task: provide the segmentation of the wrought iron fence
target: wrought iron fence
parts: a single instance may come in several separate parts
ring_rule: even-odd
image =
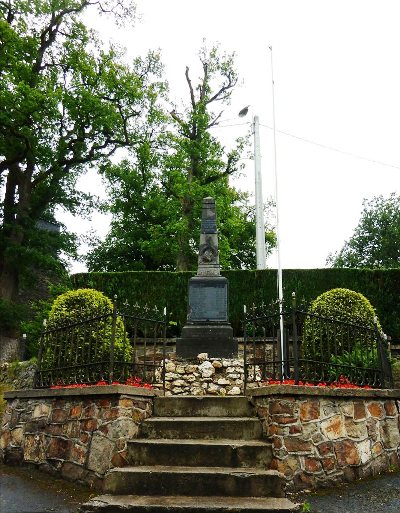
[[[114,301],[112,312],[99,312],[91,318],[86,318],[74,323],[56,327],[47,326],[42,333],[38,356],[38,367],[35,378],[35,388],[70,385],[123,383],[134,384],[156,384],[165,389],[166,311],[160,312],[156,309],[130,307],[126,303],[119,311]]]
[[[244,344],[245,387],[252,383],[293,381],[295,384],[310,383],[315,385],[336,383],[383,388],[392,386],[392,377],[387,340],[376,323],[373,327],[364,326],[312,314],[304,307],[296,305],[295,295],[293,295],[293,302],[290,308],[282,308],[277,304],[266,312],[258,312],[254,306],[248,313],[245,306]]]

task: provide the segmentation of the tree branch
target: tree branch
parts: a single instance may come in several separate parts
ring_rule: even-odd
[[[213,96],[206,101],[206,104],[209,104],[215,101],[222,101],[228,98],[229,98],[230,94],[229,91],[233,88],[234,88],[237,83],[237,78],[232,78],[231,74],[230,73],[227,77],[227,82],[223,85],[220,88]]]
[[[207,125],[207,129],[211,128],[212,127],[217,125],[219,120],[221,117],[223,113],[223,111],[222,111]]]
[[[186,69],[185,74],[189,89],[190,93],[192,108],[195,109],[196,105],[196,104],[193,87],[189,76],[189,68],[187,65]]]
[[[202,185],[206,185],[214,182],[220,179],[225,176],[229,176],[233,174],[236,170],[236,166],[235,165],[237,161],[237,159],[235,155],[231,154],[228,157],[227,164],[225,169],[222,173],[209,176],[202,181]]]

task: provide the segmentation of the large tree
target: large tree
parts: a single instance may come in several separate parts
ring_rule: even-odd
[[[144,269],[161,269],[192,270],[196,268],[202,197],[212,196],[216,199],[220,246],[220,261],[227,268],[250,267],[254,265],[255,255],[254,211],[248,204],[247,196],[230,186],[229,178],[240,171],[240,159],[245,143],[243,139],[237,140],[233,148],[228,151],[212,133],[221,118],[223,105],[228,103],[238,79],[232,55],[223,54],[215,47],[210,50],[203,48],[200,52],[201,77],[194,84],[188,66],[185,72],[188,100],[179,112],[177,107],[171,111],[163,134],[157,141],[157,147],[148,142],[128,161],[104,168],[109,194],[108,209],[113,215],[111,229],[104,242],[100,243],[88,254],[88,265],[91,270]],[[267,234],[269,251],[274,245],[274,236],[271,231]]]
[[[112,0],[0,0],[0,223],[0,300],[17,300],[21,271],[27,262],[34,263],[32,258],[40,256],[41,236],[37,229],[37,221],[44,218],[52,221],[57,205],[75,212],[85,199],[76,189],[77,178],[91,166],[106,164],[119,148],[131,148],[142,143],[142,128],[148,116],[157,116],[157,95],[163,87],[156,77],[160,75],[160,64],[157,54],[149,54],[145,60],[137,59],[130,65],[124,65],[121,52],[114,48],[105,49],[92,31],[88,30],[79,18],[87,7],[112,15],[121,20],[134,14],[134,8],[129,1]]]
[[[334,267],[365,268],[400,268],[400,196],[393,192],[387,199],[380,195],[369,200],[364,200],[362,214],[354,233],[339,252],[329,256],[327,262]]]

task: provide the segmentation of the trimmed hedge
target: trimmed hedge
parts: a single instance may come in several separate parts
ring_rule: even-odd
[[[384,332],[391,336],[393,341],[400,341],[400,269],[385,270],[331,269],[283,270],[284,299],[290,303],[292,291],[295,291],[299,302],[303,299],[310,302],[325,291],[335,288],[347,288],[361,293],[368,298],[376,310]],[[76,288],[88,287],[97,289],[112,297],[116,294],[121,302],[127,300],[131,305],[136,302],[162,308],[166,305],[170,320],[177,322],[179,330],[185,324],[187,309],[188,280],[196,272],[187,272],[133,271],[117,273],[88,273],[72,275],[72,281]],[[277,275],[276,270],[267,269],[262,271],[250,270],[223,271],[221,274],[229,279],[229,318],[236,336],[242,334],[243,305],[269,303],[277,298]]]

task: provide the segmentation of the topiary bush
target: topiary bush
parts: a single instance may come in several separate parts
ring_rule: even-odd
[[[331,363],[338,373],[342,372],[346,365],[357,367],[377,367],[377,356],[375,338],[375,318],[377,329],[382,333],[380,324],[376,317],[375,311],[368,299],[360,293],[344,288],[335,288],[320,295],[311,303],[304,322],[302,346],[303,359],[313,362],[316,377],[321,363]],[[332,379],[332,367],[328,376],[323,377]]]
[[[105,294],[93,289],[79,289],[65,292],[55,299],[49,313],[46,331],[51,334],[45,352],[42,356],[42,364],[48,368],[54,366],[59,362],[66,365],[93,363],[104,361],[109,361],[112,335],[112,323],[113,303]],[[125,334],[124,324],[121,318],[117,316],[116,323],[114,349],[114,360],[129,361],[131,354],[131,348]],[[69,337],[70,344],[59,344],[59,337]],[[70,327],[64,333],[62,328]],[[60,329],[58,334],[56,329]]]

